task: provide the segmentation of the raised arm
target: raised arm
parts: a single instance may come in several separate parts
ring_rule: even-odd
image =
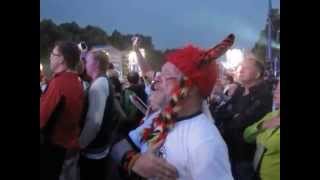
[[[132,45],[133,51],[135,51],[137,55],[137,58],[138,64],[142,72],[144,78],[145,76],[149,79],[152,80],[155,72],[152,69],[152,68],[145,58],[144,58],[139,50],[140,46],[140,44],[141,40],[137,37],[133,37],[132,40]]]

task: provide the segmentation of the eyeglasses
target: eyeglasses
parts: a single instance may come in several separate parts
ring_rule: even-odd
[[[63,55],[57,54],[56,54],[53,52],[52,51],[50,55],[53,56],[61,57]]]
[[[176,77],[165,77],[165,79],[166,81],[171,80],[178,80],[178,78]]]
[[[159,86],[159,82],[160,84],[161,80],[153,80],[151,83],[151,87],[150,87],[152,91],[155,91],[160,89]],[[176,77],[165,77],[164,79],[165,81],[174,80],[178,80],[178,78]]]

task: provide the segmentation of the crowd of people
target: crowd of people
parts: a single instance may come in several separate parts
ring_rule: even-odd
[[[50,55],[50,68],[53,73],[51,78],[46,77],[40,68],[40,179],[49,180],[112,180],[160,179],[167,180],[173,179],[190,180],[275,180],[280,179],[280,79],[274,85],[264,80],[264,63],[249,52],[245,53],[244,59],[234,72],[219,77],[218,59],[232,46],[235,40],[232,33],[211,49],[203,49],[190,45],[168,52],[165,56],[165,63],[159,72],[154,71],[139,51],[140,42],[136,37],[131,46],[136,53],[142,76],[137,72],[129,72],[125,83],[121,82],[105,50],[92,48],[84,51],[75,43],[62,41],[56,43]]]

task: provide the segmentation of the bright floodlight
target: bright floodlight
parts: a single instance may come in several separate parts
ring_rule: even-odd
[[[131,51],[129,54],[128,58],[130,62],[131,61],[137,63],[137,53],[136,55],[135,51]],[[145,50],[143,49],[139,49],[142,56],[145,58]]]
[[[135,52],[133,51],[131,51],[128,56],[129,62],[132,63],[136,61],[137,57]]]
[[[145,49],[141,48],[142,49],[139,49],[141,53],[141,54],[145,59]]]
[[[129,70],[132,71],[140,72],[141,71],[139,66],[138,65],[137,58],[137,54],[133,51],[131,51],[128,56],[129,64]],[[143,49],[139,49],[141,53],[141,54],[145,59],[145,50]]]
[[[43,66],[40,62],[40,70],[42,71],[43,70]]]
[[[226,52],[226,60],[224,61],[222,61],[222,65],[227,69],[235,69],[243,60],[243,52],[239,49],[231,49]]]

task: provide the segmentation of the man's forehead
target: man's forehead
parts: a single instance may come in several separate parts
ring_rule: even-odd
[[[159,73],[163,73],[162,72],[167,70],[169,67],[169,70],[171,65],[173,65],[169,62],[166,62],[161,68],[161,72]]]
[[[239,65],[242,66],[253,66],[254,68],[255,64],[255,60],[251,59],[246,59]]]
[[[180,72],[179,69],[173,64],[169,62],[167,62],[162,66],[161,71],[160,75],[161,73],[161,75],[169,73],[172,74],[177,74],[175,75],[181,74],[181,70]]]

